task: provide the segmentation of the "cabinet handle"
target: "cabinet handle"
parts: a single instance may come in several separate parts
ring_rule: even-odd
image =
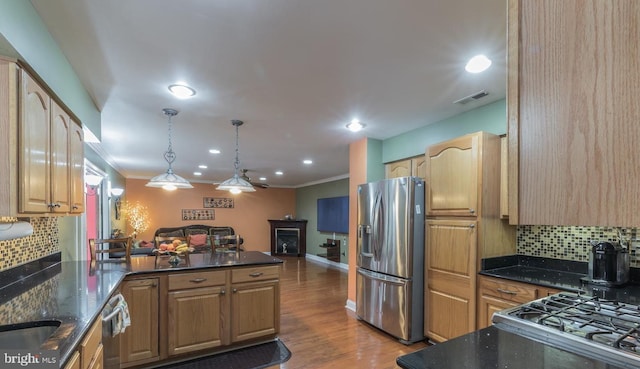
[[[516,294],[517,296],[517,292],[512,291],[499,288],[497,290],[498,292],[506,294],[515,296]]]
[[[474,225],[473,223],[469,225],[469,229],[470,227],[471,229],[475,228],[475,223]]]
[[[73,210],[77,210],[79,207],[75,205],[71,208],[75,209]]]
[[[60,203],[55,203],[53,206],[57,208],[60,208],[61,207]]]
[[[195,279],[191,279],[190,282],[197,283],[201,283],[207,280],[205,279],[207,278],[197,278]]]
[[[151,285],[151,287],[155,288],[156,286],[157,288],[157,283],[155,282],[154,281]]]
[[[237,289],[235,288],[234,287],[232,291],[234,292],[232,293],[237,293]]]
[[[473,209],[469,209],[469,212],[472,214],[476,213],[475,212],[475,210]]]
[[[225,295],[226,293],[226,292],[223,288],[220,293],[220,295]]]
[[[256,273],[252,273],[248,275],[254,278],[264,275],[263,274],[262,272],[254,272]]]

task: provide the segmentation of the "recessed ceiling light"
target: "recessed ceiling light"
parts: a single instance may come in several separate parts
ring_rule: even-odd
[[[221,152],[220,150],[216,149],[211,149],[210,148],[209,153],[214,154],[220,154]]]
[[[199,165],[198,164],[198,168],[202,169],[206,169],[208,168],[207,165],[201,165],[203,164]]]
[[[303,164],[308,165],[312,164],[313,162],[313,161],[309,159],[305,159],[304,161],[303,159]]]
[[[484,55],[480,54],[473,57],[469,60],[465,67],[465,70],[470,73],[479,73],[484,71],[488,69],[493,62]]]
[[[353,132],[357,132],[364,128],[365,125],[361,123],[358,119],[353,119],[351,122],[346,125],[346,126],[349,130]]]
[[[278,175],[283,175],[283,172],[281,171],[276,171],[275,174]]]
[[[203,173],[199,172],[195,171],[197,172],[193,172],[193,175],[197,176],[201,176],[202,174]]]
[[[268,179],[265,177],[260,177],[259,180],[261,181],[265,181]]]
[[[173,84],[169,86],[168,87],[169,91],[175,96],[182,99],[190,98],[196,94],[196,91],[192,88],[184,84]]]

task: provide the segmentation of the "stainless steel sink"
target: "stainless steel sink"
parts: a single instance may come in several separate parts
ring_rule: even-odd
[[[17,324],[0,326],[0,349],[37,349],[51,337],[61,324],[61,321],[50,320],[45,321],[38,321],[22,323]]]

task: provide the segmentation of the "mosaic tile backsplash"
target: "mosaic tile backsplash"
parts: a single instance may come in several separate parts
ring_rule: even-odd
[[[0,241],[0,271],[8,269],[52,254],[59,251],[59,234],[58,219],[55,217],[40,217],[36,218],[28,218],[33,228],[33,234],[27,237],[11,240],[6,240]],[[8,217],[0,217],[0,223],[7,222],[16,221],[16,218]]]
[[[618,242],[618,229],[611,227],[554,226],[517,226],[517,253],[521,255],[543,257],[576,261],[588,262],[591,245],[590,240]],[[640,242],[637,238],[637,228],[622,228],[623,237],[631,240],[630,255],[630,267],[640,268]]]

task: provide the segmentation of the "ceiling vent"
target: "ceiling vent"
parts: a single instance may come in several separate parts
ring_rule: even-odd
[[[455,104],[461,104],[463,105],[469,102],[481,99],[489,94],[486,90],[482,90],[478,92],[468,96],[462,98],[453,102]]]

